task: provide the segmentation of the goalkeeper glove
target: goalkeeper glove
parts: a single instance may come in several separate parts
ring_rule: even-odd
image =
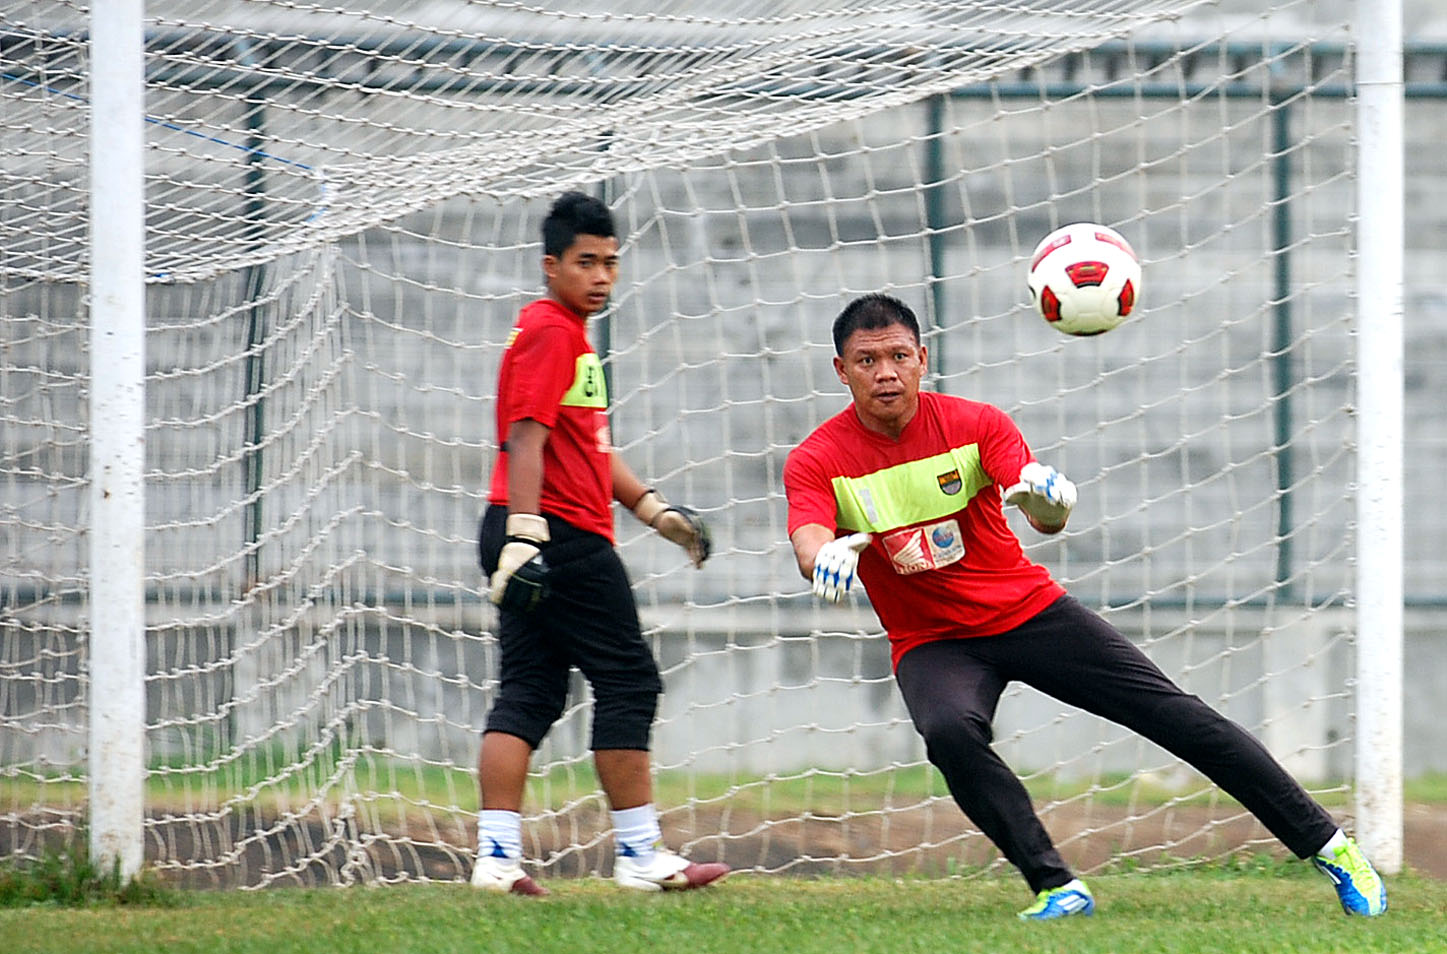
[[[708,527],[697,512],[687,507],[669,504],[656,490],[647,489],[634,505],[632,511],[637,518],[670,541],[684,548],[695,567],[700,567],[711,553],[711,539]]]
[[[547,595],[547,566],[540,548],[550,540],[548,525],[545,518],[538,514],[516,513],[507,515],[505,525],[506,541],[500,552],[496,569],[490,579],[490,601],[505,610],[527,613],[532,611]]]
[[[854,582],[859,555],[871,542],[870,534],[861,532],[832,540],[821,547],[815,555],[812,586],[812,592],[817,596],[830,602],[837,602],[844,593],[848,592]]]
[[[1015,505],[1042,526],[1058,529],[1064,525],[1077,500],[1077,493],[1075,485],[1052,467],[1032,461],[1022,468],[1018,482],[1007,489],[1004,494],[1004,503]]]

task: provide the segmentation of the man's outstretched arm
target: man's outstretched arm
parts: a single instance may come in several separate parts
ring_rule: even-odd
[[[794,531],[790,538],[801,575],[812,581],[812,590],[815,595],[830,602],[836,602],[851,588],[855,578],[859,554],[869,545],[871,538],[868,533],[856,533],[836,539],[833,530],[818,524],[805,524]]]

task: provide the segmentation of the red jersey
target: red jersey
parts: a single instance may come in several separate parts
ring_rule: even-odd
[[[524,306],[510,335],[500,364],[495,418],[501,450],[494,464],[488,499],[492,504],[508,504],[506,437],[513,422],[530,418],[552,429],[544,447],[540,509],[582,529],[613,539],[611,440],[606,412],[607,396],[601,364],[586,336],[585,321],[550,299],[541,299]]]
[[[820,426],[789,454],[784,469],[789,534],[806,524],[819,524],[839,532],[869,531],[874,539],[860,557],[858,574],[890,639],[893,665],[912,648],[932,640],[995,635],[1015,628],[1046,608],[1065,592],[1043,567],[1029,560],[1004,517],[1000,487],[1012,485],[1033,456],[1013,421],[992,405],[921,391],[918,411],[897,441],[864,428],[851,405]]]

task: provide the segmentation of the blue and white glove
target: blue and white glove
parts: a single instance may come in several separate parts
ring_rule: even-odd
[[[812,585],[812,593],[828,602],[837,602],[851,587],[855,579],[859,554],[870,544],[871,534],[859,532],[828,542],[819,549],[815,557]]]
[[[1003,500],[1006,504],[1015,505],[1041,525],[1054,528],[1063,527],[1077,500],[1077,491],[1075,485],[1052,467],[1032,461],[1022,468],[1017,483],[1006,489]]]

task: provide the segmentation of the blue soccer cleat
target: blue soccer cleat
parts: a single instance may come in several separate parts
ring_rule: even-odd
[[[1064,885],[1040,891],[1034,904],[1019,913],[1018,917],[1023,920],[1050,920],[1073,916],[1092,916],[1095,906],[1093,897],[1085,883],[1076,878]]]
[[[1343,910],[1349,915],[1372,917],[1383,914],[1387,909],[1387,900],[1384,882],[1354,841],[1348,838],[1342,846],[1331,851],[1328,858],[1320,854],[1313,856],[1312,860],[1316,867],[1332,880]]]

